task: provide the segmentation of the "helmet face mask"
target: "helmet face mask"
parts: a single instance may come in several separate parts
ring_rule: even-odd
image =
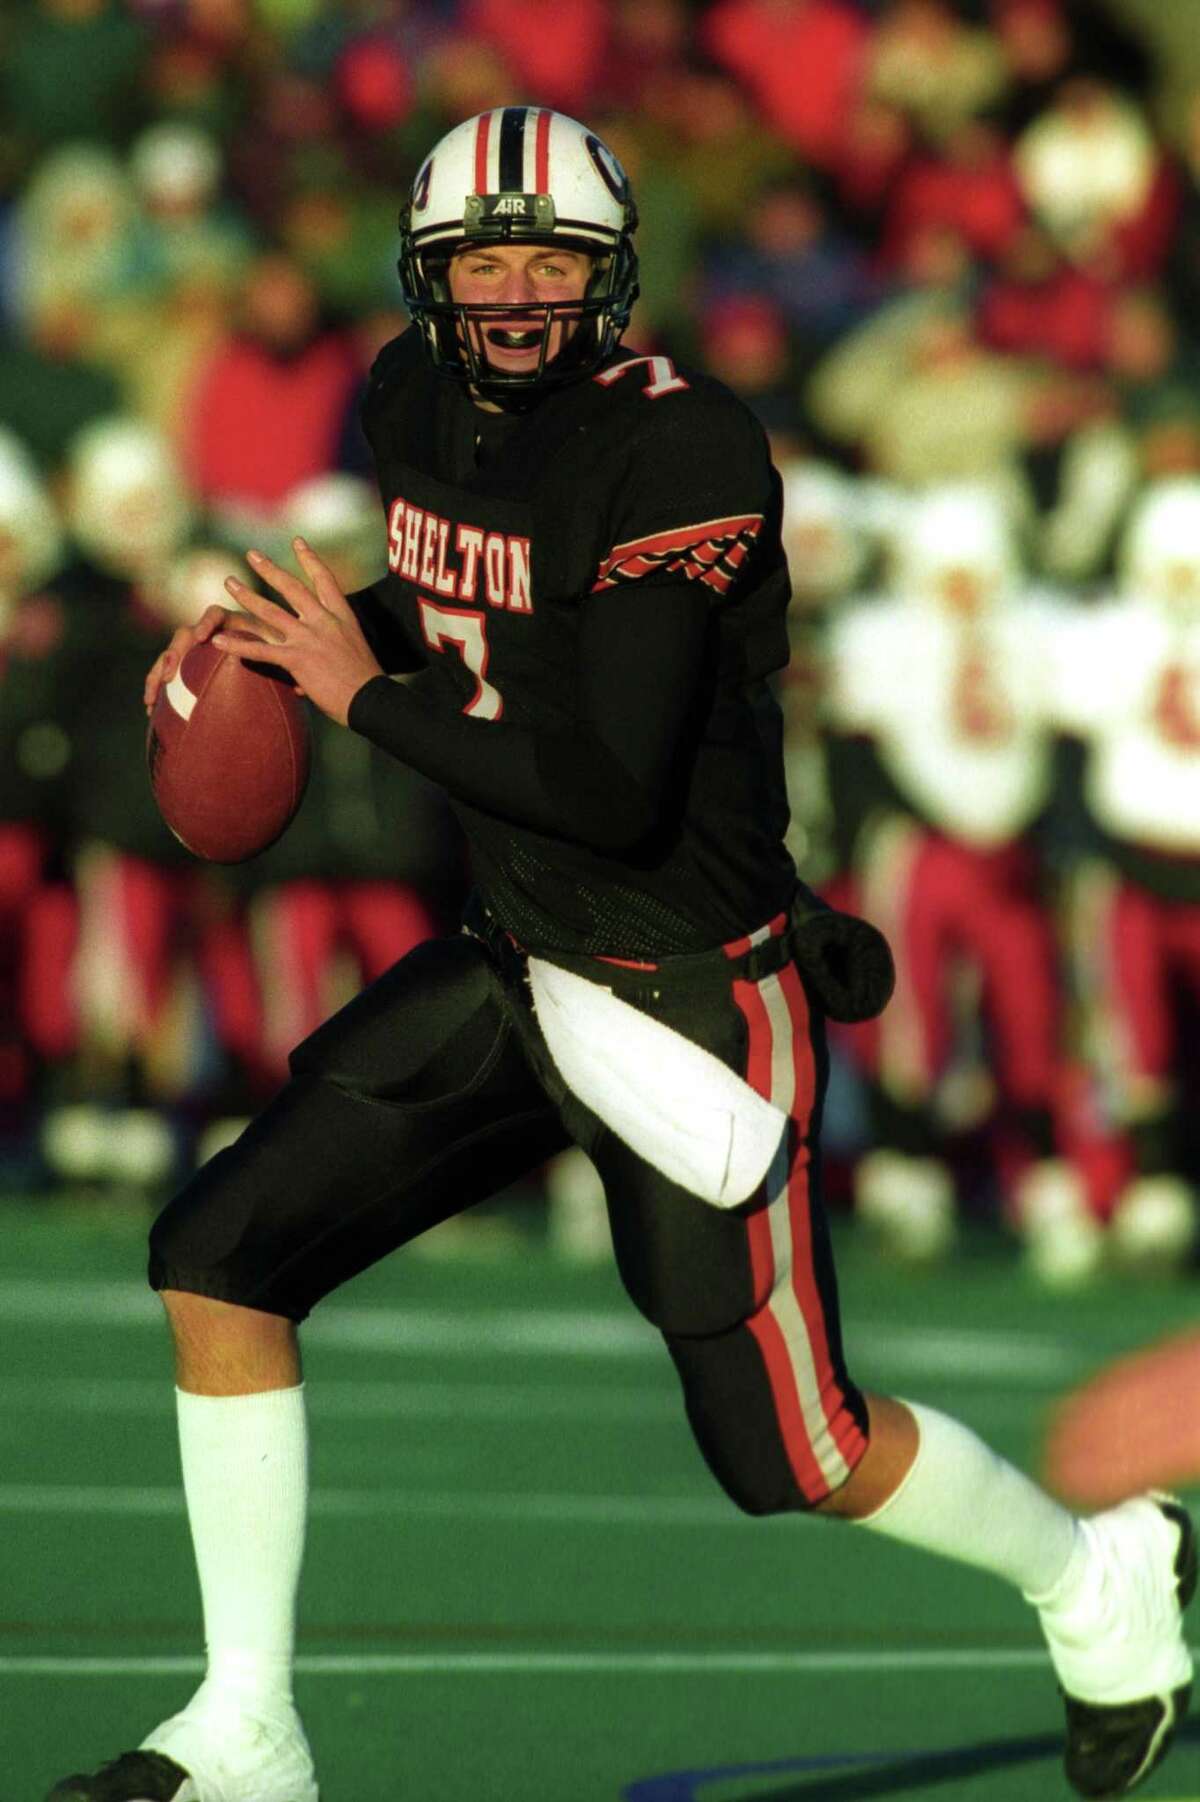
[[[577,380],[599,368],[611,354],[627,324],[637,292],[637,263],[632,241],[637,216],[627,180],[611,152],[578,122],[544,109],[511,106],[470,120],[445,136],[423,164],[401,217],[401,256],[398,264],[405,303],[435,368],[496,403],[512,407],[533,401],[549,388]],[[579,298],[506,303],[455,300],[450,292],[449,265],[455,253],[497,246],[564,248],[593,258],[585,293]],[[487,358],[486,334],[516,321],[541,335],[537,364],[522,370],[501,369]],[[555,327],[562,324],[561,344],[554,355]]]

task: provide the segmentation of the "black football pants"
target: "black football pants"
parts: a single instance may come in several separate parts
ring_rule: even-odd
[[[235,1143],[204,1166],[158,1218],[151,1235],[150,1282],[301,1320],[323,1296],[438,1222],[492,1195],[575,1141],[589,1152],[604,1183],[618,1267],[634,1303],[661,1330],[681,1377],[689,1420],[714,1475],[741,1507],[754,1513],[806,1508],[841,1486],[866,1449],[866,1408],[845,1371],[827,1229],[818,1193],[816,1140],[826,1069],[822,1025],[791,962],[761,973],[784,916],[723,950],[633,967],[579,958],[572,965],[714,1053],[789,1114],[791,1127],[759,1191],[737,1210],[721,1212],[669,1181],[605,1128],[560,1082],[530,1007],[523,955],[480,913],[469,933],[420,945],[301,1044],[290,1058],[291,1079]]]

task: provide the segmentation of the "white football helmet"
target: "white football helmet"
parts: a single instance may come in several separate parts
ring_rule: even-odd
[[[406,305],[436,368],[499,400],[590,374],[606,360],[626,327],[637,292],[637,262],[631,237],[638,221],[629,182],[617,158],[587,126],[550,109],[521,105],[495,109],[463,122],[442,138],[421,166],[400,217],[401,253],[398,266]],[[596,261],[584,300],[545,302],[539,364],[529,372],[501,372],[488,367],[471,324],[537,310],[526,305],[478,307],[451,301],[448,282],[449,258],[460,247],[513,242],[559,245],[592,254]],[[556,314],[581,321],[562,351],[551,360],[547,350]]]
[[[858,513],[856,482],[831,464],[815,460],[796,460],[781,465],[784,498],[783,539],[789,562],[794,595],[801,604],[815,606],[844,596],[861,576],[871,548]]]
[[[195,504],[174,447],[162,431],[132,416],[114,415],[96,421],[82,429],[72,442],[68,454],[69,491],[68,520],[76,540],[93,561],[115,574],[139,580],[162,568],[187,539],[195,523]]]
[[[898,547],[898,586],[913,598],[955,611],[974,612],[1009,597],[1019,579],[1019,556],[1013,528],[1000,497],[983,485],[949,482],[929,489],[916,497]]]

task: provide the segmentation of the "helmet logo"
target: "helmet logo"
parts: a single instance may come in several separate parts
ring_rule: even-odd
[[[516,229],[522,226],[532,229],[543,235],[553,233],[556,225],[556,210],[550,194],[503,192],[495,195],[471,194],[464,198],[463,224],[466,236],[499,235],[494,222],[501,221],[506,228],[502,234],[529,235],[529,229],[522,233]]]
[[[414,212],[421,212],[427,207],[429,200],[433,162],[433,158],[429,157],[417,175],[413,188],[412,207]]]
[[[623,170],[611,151],[593,134],[588,133],[584,139],[587,150],[594,165],[612,196],[622,206],[627,198],[628,184]]]

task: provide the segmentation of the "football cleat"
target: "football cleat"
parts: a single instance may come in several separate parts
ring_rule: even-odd
[[[957,1231],[955,1190],[950,1171],[937,1159],[912,1157],[883,1146],[863,1155],[856,1168],[854,1180],[855,1212],[882,1254],[906,1265],[931,1265],[945,1258],[953,1249]]]
[[[1200,1228],[1196,1194],[1189,1183],[1171,1174],[1138,1177],[1121,1193],[1113,1213],[1109,1233],[1114,1258],[1123,1270],[1151,1276],[1170,1276],[1184,1270],[1193,1256]]]
[[[92,1774],[67,1777],[51,1791],[45,1802],[318,1802],[318,1790],[311,1755],[302,1727],[294,1711],[270,1721],[193,1704],[155,1729],[138,1750],[126,1752]]]
[[[1194,1525],[1184,1508],[1168,1496],[1152,1495],[1133,1499],[1081,1523],[1092,1556],[1079,1584],[1064,1601],[1048,1603],[1038,1610],[1066,1707],[1065,1772],[1076,1793],[1089,1798],[1115,1798],[1131,1792],[1162,1761],[1188,1708],[1193,1670],[1181,1619],[1197,1585],[1197,1545]]]
[[[123,1754],[90,1775],[76,1774],[63,1779],[48,1794],[45,1802],[195,1802],[197,1792],[188,1773],[170,1759],[160,1754],[138,1751]]]
[[[1066,1159],[1049,1158],[1035,1161],[1019,1177],[1013,1196],[1018,1228],[1024,1241],[1026,1266],[1037,1281],[1048,1289],[1065,1290],[1079,1287],[1093,1280],[1102,1267],[1106,1242],[1103,1231],[1090,1206],[1082,1173]]]

